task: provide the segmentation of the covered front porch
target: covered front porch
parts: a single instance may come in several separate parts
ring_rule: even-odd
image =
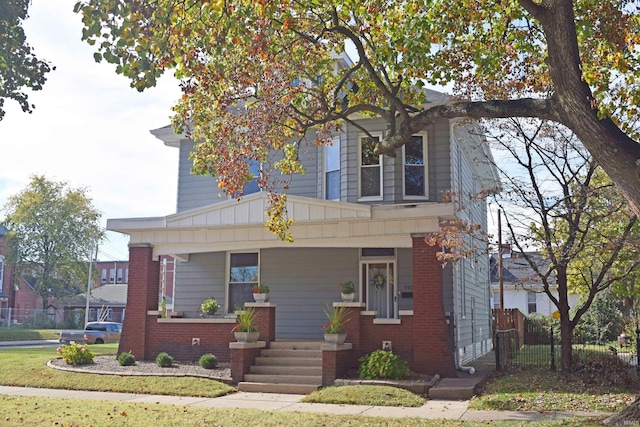
[[[265,196],[256,193],[239,202],[235,200],[161,218],[109,220],[108,229],[130,234],[130,267],[127,312],[119,352],[130,351],[139,359],[153,359],[160,352],[167,352],[178,360],[195,360],[205,353],[214,353],[220,362],[231,362],[234,380],[241,381],[262,349],[269,349],[274,342],[286,340],[322,340],[324,318],[323,309],[332,304],[346,304],[349,314],[346,344],[322,349],[322,381],[326,386],[346,370],[357,366],[357,358],[383,347],[383,342],[390,342],[394,352],[407,361],[415,372],[455,376],[452,336],[453,321],[446,315],[442,268],[436,257],[437,248],[427,246],[423,237],[438,229],[439,218],[453,215],[453,205],[433,203],[412,205],[369,206],[294,197],[290,197],[288,210],[294,221],[294,243],[281,242],[264,229]],[[160,255],[172,255],[178,260],[174,300],[174,315],[162,316],[159,281]],[[236,344],[232,331],[235,310],[247,305],[254,307],[258,315],[260,338],[257,344]],[[270,303],[251,303],[246,290],[256,282],[269,284],[271,291]],[[203,318],[196,312],[202,300],[213,295],[222,307],[216,318]],[[340,303],[339,283],[347,280],[356,283],[356,300],[352,303]],[[257,254],[258,264],[236,261],[233,256],[253,253]],[[250,279],[237,281],[234,269],[248,267],[251,272]]]

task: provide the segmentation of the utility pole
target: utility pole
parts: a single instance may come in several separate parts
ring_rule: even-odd
[[[502,244],[501,221],[501,211],[499,208],[498,213],[498,266],[498,273],[499,295],[499,306],[500,310],[504,310],[504,299],[503,276],[503,270],[502,249],[503,251]]]
[[[92,258],[93,253],[91,253],[89,263],[89,272],[88,279],[86,296],[85,319],[85,326],[89,321],[90,299],[92,279],[92,268],[94,261]],[[97,262],[98,249],[98,245],[96,243],[95,254],[95,262]]]

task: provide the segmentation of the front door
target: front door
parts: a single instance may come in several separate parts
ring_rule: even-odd
[[[365,293],[364,297],[368,311],[375,311],[377,318],[397,318],[397,301],[394,276],[395,272],[395,261],[389,261],[383,262],[377,261],[375,262],[362,262],[362,269],[363,289]]]

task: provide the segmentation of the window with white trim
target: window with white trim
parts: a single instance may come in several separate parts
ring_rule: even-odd
[[[108,269],[104,268],[102,269],[101,270],[101,283],[106,283],[107,281],[107,270]]]
[[[232,312],[236,309],[242,309],[245,302],[253,302],[253,287],[259,283],[259,252],[247,252],[245,253],[229,253],[228,266],[229,294],[228,312]]]
[[[358,161],[359,173],[359,198],[364,199],[381,200],[383,196],[383,156],[374,153],[375,146],[380,140],[380,135],[375,135],[369,136],[363,135],[359,137],[359,157]]]
[[[428,198],[427,162],[427,152],[426,135],[413,135],[410,140],[403,146],[403,194],[405,199]]]
[[[531,291],[527,291],[527,298],[528,314],[537,312],[537,297],[536,292]]]
[[[335,137],[332,141],[331,145],[325,145],[324,150],[324,175],[325,199],[330,200],[340,200],[340,137]]]

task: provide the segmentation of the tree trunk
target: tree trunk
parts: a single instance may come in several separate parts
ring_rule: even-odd
[[[636,399],[636,400],[621,412],[610,417],[604,420],[605,425],[619,426],[623,426],[640,425],[640,394]]]

